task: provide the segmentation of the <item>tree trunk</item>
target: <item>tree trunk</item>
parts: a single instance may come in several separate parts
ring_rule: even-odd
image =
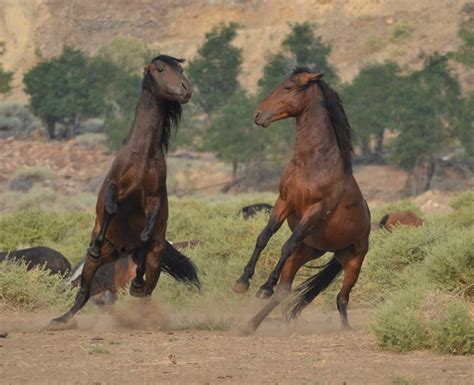
[[[232,164],[232,177],[233,179],[237,179],[238,173],[238,163],[237,161],[233,161]]]
[[[48,120],[45,120],[46,129],[48,138],[50,139],[54,139],[55,137],[55,122],[52,120],[46,119]]]
[[[383,146],[384,134],[384,130],[382,129],[381,131],[377,133],[376,137],[375,150],[375,155],[379,158],[381,159],[383,156]]]
[[[435,162],[434,158],[429,160],[421,160],[417,162],[417,163],[410,172],[405,185],[405,196],[415,196],[427,191],[431,188],[431,182],[434,175],[435,169]]]

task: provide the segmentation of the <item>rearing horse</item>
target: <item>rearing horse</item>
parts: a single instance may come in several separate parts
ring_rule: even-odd
[[[347,312],[350,291],[356,282],[367,250],[370,230],[370,212],[352,172],[352,159],[351,129],[338,94],[321,79],[322,75],[304,67],[296,70],[280,84],[259,104],[254,115],[255,124],[265,127],[275,121],[291,117],[296,117],[295,154],[281,177],[278,197],[267,225],[258,237],[254,251],[243,273],[234,286],[234,291],[241,293],[247,290],[259,256],[273,234],[277,232],[286,219],[293,233],[283,246],[280,259],[268,279],[257,292],[258,297],[267,298],[273,295],[273,290],[279,278],[279,290],[261,311],[250,321],[250,328],[254,330],[289,291],[295,275],[302,265],[311,260],[319,258],[326,252],[334,252],[334,256],[324,269],[297,288],[296,295],[290,303],[288,315],[294,317],[335,279],[339,272],[344,268],[344,278],[342,288],[337,296],[337,305],[343,327],[349,327]]]
[[[67,322],[89,299],[92,280],[98,268],[123,254],[132,254],[137,265],[136,275],[131,284],[130,291],[132,295],[141,297],[151,295],[157,283],[160,273],[166,246],[165,236],[168,216],[168,205],[166,183],[166,166],[164,153],[167,149],[172,127],[178,124],[181,116],[181,105],[188,102],[192,94],[191,83],[185,78],[181,64],[184,60],[165,55],[159,55],[145,68],[142,90],[136,110],[133,127],[124,146],[120,149],[100,189],[96,207],[96,219],[91,241],[82,272],[81,283],[74,305],[66,314],[52,321],[57,322]]]

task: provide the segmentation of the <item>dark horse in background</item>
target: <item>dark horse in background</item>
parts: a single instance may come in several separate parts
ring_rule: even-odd
[[[81,277],[81,285],[72,308],[64,315],[53,320],[53,322],[68,322],[85,304],[89,298],[93,279],[100,266],[124,255],[132,255],[137,266],[135,277],[132,281],[130,288],[131,295],[141,297],[150,296],[157,284],[166,254],[166,232],[168,216],[168,203],[166,183],[166,164],[164,155],[167,150],[172,128],[178,124],[182,113],[182,104],[187,103],[192,95],[192,86],[184,75],[181,64],[184,60],[160,54],[145,68],[141,94],[137,105],[132,129],[124,145],[119,151],[100,189],[96,207],[96,220]],[[194,266],[188,266],[188,271],[183,271],[183,266],[179,264],[173,267],[177,273],[192,281],[198,286],[199,282]]]
[[[118,292],[127,287],[136,274],[136,264],[132,255],[124,256],[113,262],[102,265],[97,271],[93,279],[90,291],[91,300],[97,305],[108,305],[112,304],[116,301]],[[192,240],[188,241],[173,243],[167,241],[166,244],[164,258],[162,267],[162,271],[177,280],[189,284],[192,280],[192,274],[194,267],[191,261],[179,251],[186,248],[192,248],[202,243],[198,240]],[[80,285],[82,272],[86,259],[74,267],[69,278],[73,286],[79,287]]]
[[[352,172],[352,157],[351,128],[338,95],[321,79],[322,75],[305,68],[296,70],[272,91],[257,107],[254,118],[256,124],[266,127],[272,122],[291,117],[296,117],[296,135],[294,155],[281,177],[278,197],[267,225],[258,237],[254,251],[243,273],[234,286],[234,291],[241,293],[247,290],[259,256],[273,234],[287,221],[292,233],[283,246],[280,258],[273,271],[257,293],[258,298],[267,298],[273,296],[263,309],[250,321],[249,328],[255,330],[267,315],[287,296],[296,273],[307,262],[320,257],[327,252],[334,252],[334,256],[320,272],[297,287],[288,309],[288,317],[295,317],[344,270],[343,286],[337,296],[337,306],[343,327],[348,327],[347,308],[350,292],[357,280],[367,250],[370,230],[370,212]],[[279,279],[279,291],[272,295]]]
[[[36,267],[42,267],[48,270],[53,274],[60,274],[65,277],[71,270],[71,266],[69,262],[60,252],[45,246],[38,246],[35,247],[19,250],[4,252],[0,252],[0,261],[10,260],[14,261],[23,262],[26,264],[28,271]]]

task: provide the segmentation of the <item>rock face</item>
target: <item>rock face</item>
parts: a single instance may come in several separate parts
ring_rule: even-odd
[[[119,7],[116,0],[64,0],[60,1],[42,0],[16,0],[12,1],[0,1],[0,41],[5,41],[7,50],[2,59],[6,69],[15,71],[15,88],[9,99],[25,99],[21,84],[22,74],[38,61],[38,53],[45,57],[57,55],[65,44],[73,45],[91,53],[118,34],[130,35],[142,39],[154,50],[191,58],[204,37],[204,33],[220,22],[237,22],[242,26],[235,44],[243,49],[245,60],[241,82],[249,90],[254,90],[268,53],[276,51],[289,28],[288,23],[299,21],[316,22],[318,32],[334,46],[331,58],[345,81],[355,75],[362,64],[372,61],[382,61],[389,58],[404,64],[415,65],[421,63],[423,54],[437,51],[442,53],[456,48],[459,42],[456,32],[460,20],[466,16],[466,0],[399,0],[395,1],[361,0],[342,1],[338,0],[314,0],[296,1],[274,0],[268,1],[246,0],[165,0],[155,1],[145,0],[121,1]],[[410,26],[411,33],[402,44],[391,39],[394,29],[398,25]],[[469,76],[461,74],[466,87],[471,87]]]

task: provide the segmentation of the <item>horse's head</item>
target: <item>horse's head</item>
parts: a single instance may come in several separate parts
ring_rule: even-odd
[[[151,90],[155,95],[166,99],[167,100],[177,102],[184,104],[188,102],[192,94],[192,83],[184,76],[183,69],[181,65],[186,60],[164,55],[160,55],[153,59],[151,63],[144,68],[144,74],[143,87]]]
[[[307,103],[302,99],[306,96],[304,91],[313,83],[317,81],[322,75],[314,72],[306,68],[296,70],[280,84],[274,88],[272,92],[258,105],[254,114],[254,119],[255,123],[266,128],[272,122],[295,116],[302,112]]]

